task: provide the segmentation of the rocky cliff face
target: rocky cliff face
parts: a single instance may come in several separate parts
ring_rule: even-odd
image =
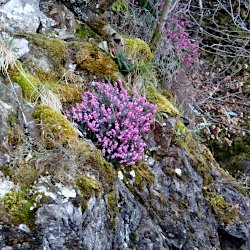
[[[81,92],[91,88],[92,79],[127,80],[119,71],[119,67],[107,53],[97,46],[103,38],[99,28],[94,31],[84,24],[77,24],[76,18],[66,6],[55,1],[40,1],[11,0],[1,1],[0,16],[4,22],[1,30],[0,63],[2,72],[0,82],[0,249],[167,249],[246,249],[250,249],[250,200],[247,192],[229,174],[219,167],[209,150],[194,137],[182,123],[178,111],[157,88],[148,88],[147,99],[158,105],[162,121],[154,123],[147,137],[147,149],[145,153],[144,160],[131,167],[116,167],[104,160],[99,150],[87,139],[80,137],[70,122],[63,116],[61,111],[81,98]],[[83,5],[87,5],[89,1],[63,1],[77,16]],[[139,39],[131,39],[129,44],[124,37],[125,46],[135,57],[138,47],[129,45],[133,40],[138,43]],[[93,8],[88,7],[82,15],[92,14]],[[150,54],[145,43],[140,53]]]

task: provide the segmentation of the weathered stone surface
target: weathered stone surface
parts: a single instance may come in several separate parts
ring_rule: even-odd
[[[28,41],[26,39],[22,38],[21,39],[15,38],[14,40],[13,38],[12,44],[15,56],[19,59],[20,58],[24,55],[30,51],[28,44]]]
[[[60,30],[64,30],[68,32],[75,33],[77,24],[74,14],[64,5],[54,0],[40,0],[40,9],[47,17],[51,18],[54,22],[52,27],[49,28],[51,28]],[[48,31],[48,28],[46,31],[46,27],[40,30],[40,32]]]
[[[0,111],[1,109],[0,116],[0,147],[2,144],[5,148],[6,147],[8,143],[8,132],[10,119],[18,116],[18,109],[19,105],[18,100],[19,97],[21,101],[21,90],[18,84],[9,85],[6,85],[0,82]]]
[[[39,0],[11,0],[0,6],[0,11],[1,29],[9,31],[22,32],[36,32],[39,26],[40,25],[45,26],[52,26],[53,20],[48,18],[40,11],[39,6]]]

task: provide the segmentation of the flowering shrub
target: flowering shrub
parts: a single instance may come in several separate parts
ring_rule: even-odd
[[[76,104],[68,114],[73,120],[80,130],[85,131],[88,136],[94,135],[94,139],[101,150],[106,159],[115,162],[125,165],[133,165],[137,161],[142,159],[142,154],[146,145],[142,137],[149,129],[150,125],[152,122],[152,117],[156,112],[156,106],[147,102],[147,100],[143,97],[130,97],[120,81],[116,86],[114,86],[100,82],[95,83],[97,90],[95,93],[89,92],[85,92],[81,103]]]
[[[190,24],[190,17],[186,13],[188,5],[182,3],[178,0],[174,0],[169,12],[168,19],[166,20],[163,32],[161,45],[160,46],[158,56],[163,57],[168,57],[172,52],[175,56],[170,59],[173,60],[177,60],[177,62],[182,68],[190,70],[195,63],[197,63],[198,59],[200,55],[199,50],[199,39],[192,39],[187,31]],[[163,8],[165,1],[161,0],[152,1],[154,0],[146,1],[134,0],[130,0],[130,4],[137,6],[144,6],[154,16],[159,17]],[[148,33],[150,28],[153,30],[150,26],[149,29],[145,29],[145,32]],[[173,64],[171,60],[169,64]],[[161,53],[167,51],[163,54]]]
[[[166,21],[164,33],[166,34],[166,38],[168,38],[164,41],[169,44],[170,42],[173,46],[176,54],[179,59],[180,63],[185,67],[187,68],[191,66],[198,61],[199,55],[200,57],[199,48],[197,44],[198,40],[192,40],[186,30],[189,23],[189,18],[186,14],[180,13],[177,15],[173,15],[167,23]]]

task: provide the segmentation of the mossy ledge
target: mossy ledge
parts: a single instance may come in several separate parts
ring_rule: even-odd
[[[236,220],[239,221],[241,218],[240,212],[231,204],[225,201],[224,197],[217,193],[213,192],[204,191],[205,196],[210,205],[215,216],[215,217],[219,219],[222,224],[226,226]]]
[[[33,116],[36,120],[37,124],[40,128],[41,129],[43,138],[45,142],[48,147],[53,147],[59,144],[63,145],[67,144],[74,143],[74,141],[78,139],[77,133],[76,131],[70,122],[60,113],[50,107],[46,105],[42,106],[43,105],[38,105],[35,109]]]
[[[119,72],[118,67],[111,57],[109,56],[104,52],[100,50],[92,44],[90,43],[86,43],[78,52],[76,56],[76,61],[79,66],[85,69],[90,73],[93,74],[102,79],[109,78],[116,81],[119,77]]]

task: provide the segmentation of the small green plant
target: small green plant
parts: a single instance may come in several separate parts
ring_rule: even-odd
[[[126,11],[127,9],[127,5],[121,0],[117,0],[112,4],[111,8],[113,12],[117,13],[121,13]]]

